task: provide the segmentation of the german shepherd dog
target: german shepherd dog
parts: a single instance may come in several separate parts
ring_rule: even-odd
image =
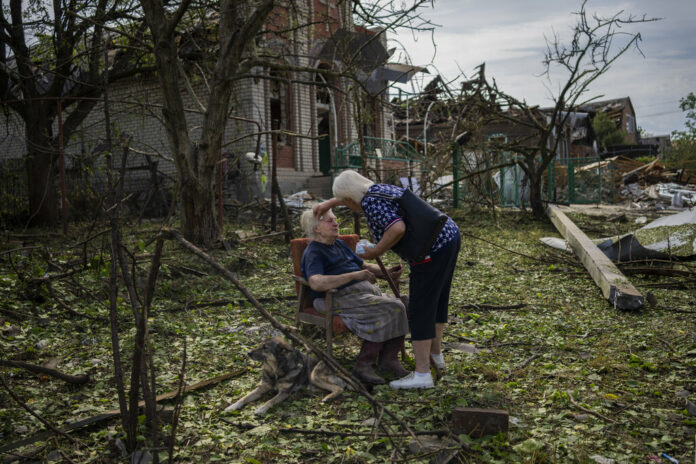
[[[334,374],[322,360],[318,362],[314,355],[306,356],[281,337],[274,337],[266,340],[248,354],[251,359],[263,363],[261,380],[255,389],[225,409],[225,411],[239,410],[249,403],[257,400],[270,391],[277,391],[276,395],[255,410],[255,415],[263,415],[272,407],[288,398],[291,394],[305,387],[316,387],[331,392],[321,400],[327,402],[339,396],[346,387],[346,382]]]

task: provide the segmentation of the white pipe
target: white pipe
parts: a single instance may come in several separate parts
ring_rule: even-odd
[[[335,105],[335,102],[332,91],[328,85],[328,83],[322,74],[318,73],[319,76],[323,82],[326,86],[327,92],[329,93],[331,106],[332,110],[334,127],[334,135],[333,139],[334,145],[334,155],[336,154],[337,146],[338,133],[337,118],[337,113]]]

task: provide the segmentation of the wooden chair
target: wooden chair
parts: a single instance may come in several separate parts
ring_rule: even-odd
[[[311,240],[307,238],[292,239],[290,244],[293,266],[293,277],[296,283],[297,301],[297,306],[295,318],[295,323],[298,329],[301,323],[307,323],[322,328],[325,332],[327,349],[330,356],[332,353],[332,347],[334,334],[350,332],[339,316],[333,314],[332,297],[336,290],[331,290],[326,292],[325,300],[327,309],[326,314],[322,314],[315,310],[312,303],[311,290],[308,283],[304,278],[301,271],[301,264],[302,254]],[[338,236],[354,251],[359,238],[356,234]]]

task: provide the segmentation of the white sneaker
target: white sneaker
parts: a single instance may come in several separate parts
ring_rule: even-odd
[[[424,376],[416,376],[416,372],[410,372],[407,376],[397,380],[390,382],[390,387],[394,389],[405,389],[428,388],[433,388],[434,386],[432,377],[430,373]]]
[[[430,356],[432,364],[436,366],[439,371],[444,371],[446,368],[446,364],[443,357],[442,353],[437,354],[431,353]]]

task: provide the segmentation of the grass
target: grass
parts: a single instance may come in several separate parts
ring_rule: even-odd
[[[476,440],[461,436],[469,448],[458,457],[459,462],[595,462],[593,455],[642,464],[648,455],[664,452],[683,462],[693,459],[696,419],[685,411],[685,397],[696,402],[696,327],[694,290],[667,290],[648,286],[669,278],[631,276],[630,281],[642,292],[652,291],[659,304],[631,314],[613,310],[576,259],[540,246],[541,236],[559,236],[550,223],[538,223],[517,212],[502,211],[496,223],[486,211],[456,211],[451,214],[465,233],[451,295],[450,320],[444,342],[448,371],[432,391],[393,391],[384,385],[374,389],[375,397],[417,430],[448,429],[451,410],[457,406],[505,408],[511,416],[508,434]],[[188,384],[231,371],[249,368],[240,375],[209,390],[189,394],[185,399],[176,440],[176,462],[390,462],[394,446],[404,447],[410,438],[387,439],[358,436],[323,436],[283,433],[287,427],[315,430],[369,432],[371,427],[360,425],[375,414],[366,400],[351,392],[326,407],[317,395],[301,392],[262,418],[255,418],[252,407],[224,417],[220,410],[253,388],[258,380],[258,368],[245,353],[273,331],[236,289],[192,256],[168,242],[150,320],[159,394],[176,388],[186,339]],[[37,364],[58,357],[60,370],[71,374],[90,373],[91,382],[79,388],[7,367],[0,372],[11,389],[34,410],[57,425],[117,407],[108,322],[68,314],[64,308],[99,319],[108,315],[108,233],[89,244],[89,268],[75,277],[53,281],[52,291],[65,305],[59,304],[44,285],[30,284],[26,277],[60,272],[47,266],[45,257],[67,269],[81,259],[82,247],[71,248],[59,237],[43,241],[7,231],[2,237],[0,252],[29,245],[44,247],[0,254],[0,346],[6,359],[23,359]],[[292,324],[294,290],[288,246],[279,237],[238,243],[231,252],[213,251],[212,255],[239,274],[240,279],[280,321]],[[121,458],[112,440],[124,437],[118,421],[76,433],[80,446],[60,437],[15,451],[42,459],[57,449],[74,462],[118,462]],[[0,390],[0,445],[31,435],[45,427]],[[139,274],[145,277],[152,245],[145,245],[155,230],[153,225],[127,230],[127,245],[138,257]],[[570,216],[594,238],[629,232],[634,225],[607,223],[600,217]],[[122,357],[129,360],[134,330],[126,293],[122,290],[120,307]],[[359,344],[353,336],[340,340],[334,354],[347,368],[352,366]],[[263,220],[226,224],[226,237],[238,230],[261,235]],[[522,309],[502,310],[470,309],[473,304],[503,305],[526,304]],[[460,343],[475,343],[479,350],[474,354],[454,349]],[[340,218],[343,233],[353,230],[347,215]],[[234,427],[219,418],[256,427]],[[408,462],[428,462],[430,455]],[[386,263],[398,261],[392,254]]]

